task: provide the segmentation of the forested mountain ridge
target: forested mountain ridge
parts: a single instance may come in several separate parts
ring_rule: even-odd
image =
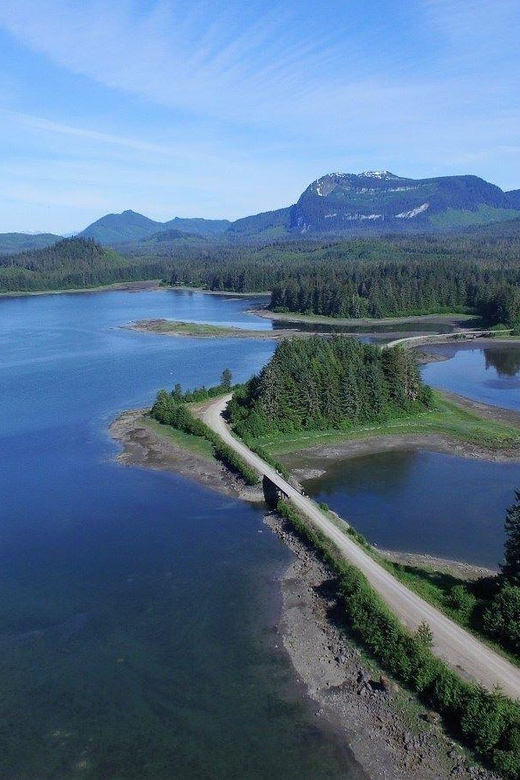
[[[50,247],[33,251],[0,257],[0,292],[86,288],[125,281],[139,280],[160,277],[165,267],[160,261],[134,260],[123,257],[111,249],[104,248],[91,239],[74,238],[62,240]]]
[[[291,211],[289,229],[301,232],[340,232],[363,229],[402,232],[413,230],[440,230],[510,219],[520,215],[520,201],[514,192],[510,194],[476,176],[450,176],[417,180],[401,177],[385,170],[358,174],[328,174],[310,184]]]
[[[0,234],[0,255],[30,251],[34,249],[38,249],[50,246],[60,240],[61,236],[49,233],[34,234],[26,233],[18,233],[6,233]]]
[[[157,234],[173,230],[181,233],[196,234],[200,237],[215,237],[223,233],[231,223],[227,220],[209,220],[200,218],[184,219],[176,217],[164,223],[153,220],[132,210],[127,210],[119,214],[108,214],[93,223],[76,236],[80,238],[92,238],[102,244],[113,245],[143,240]]]
[[[265,240],[294,236],[381,233],[440,232],[520,218],[520,190],[505,192],[475,175],[449,176],[416,180],[395,175],[387,171],[370,171],[359,174],[335,173],[324,175],[308,186],[294,205],[241,218],[234,221],[196,218],[182,219],[177,217],[163,224],[130,210],[104,216],[79,233],[79,237],[93,238],[103,244],[114,245],[141,240],[172,229],[207,239],[236,241]]]

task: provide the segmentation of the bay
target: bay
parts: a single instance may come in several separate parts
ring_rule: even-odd
[[[106,427],[119,410],[151,404],[157,389],[181,382],[185,387],[218,382],[223,367],[229,367],[239,382],[266,363],[275,345],[264,341],[175,339],[121,329],[131,320],[162,317],[261,328],[271,326],[245,312],[251,302],[190,293],[157,291],[38,296],[0,300],[0,444],[2,460],[0,484],[0,776],[9,780],[83,777],[88,778],[309,778],[361,777],[349,753],[317,727],[274,630],[279,607],[279,578],[291,555],[262,524],[262,510],[216,494],[180,477],[115,464],[116,449]]]

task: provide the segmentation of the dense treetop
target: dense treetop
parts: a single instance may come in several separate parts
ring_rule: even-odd
[[[257,437],[274,431],[287,432],[309,429],[346,428],[369,421],[382,420],[423,410],[431,404],[431,390],[422,383],[413,354],[400,348],[383,349],[342,335],[328,339],[318,337],[282,341],[267,365],[244,386],[236,390],[228,408],[230,419],[240,435]]]

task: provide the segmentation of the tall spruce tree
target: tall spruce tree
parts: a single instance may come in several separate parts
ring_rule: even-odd
[[[507,510],[505,524],[506,538],[504,554],[505,562],[501,565],[502,575],[508,584],[520,587],[520,490],[515,491],[515,501],[511,507]]]

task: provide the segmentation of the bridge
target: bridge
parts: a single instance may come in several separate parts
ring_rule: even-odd
[[[264,484],[272,484],[271,490],[279,491],[293,503],[302,515],[331,540],[345,559],[359,569],[397,617],[410,630],[414,632],[423,621],[427,622],[432,630],[434,640],[432,651],[462,676],[475,682],[491,691],[498,685],[505,694],[514,699],[520,699],[520,669],[466,631],[396,579],[329,519],[311,499],[303,495],[288,482],[274,469],[232,434],[222,415],[232,395],[213,400],[201,413],[202,420],[213,430],[265,480]]]

